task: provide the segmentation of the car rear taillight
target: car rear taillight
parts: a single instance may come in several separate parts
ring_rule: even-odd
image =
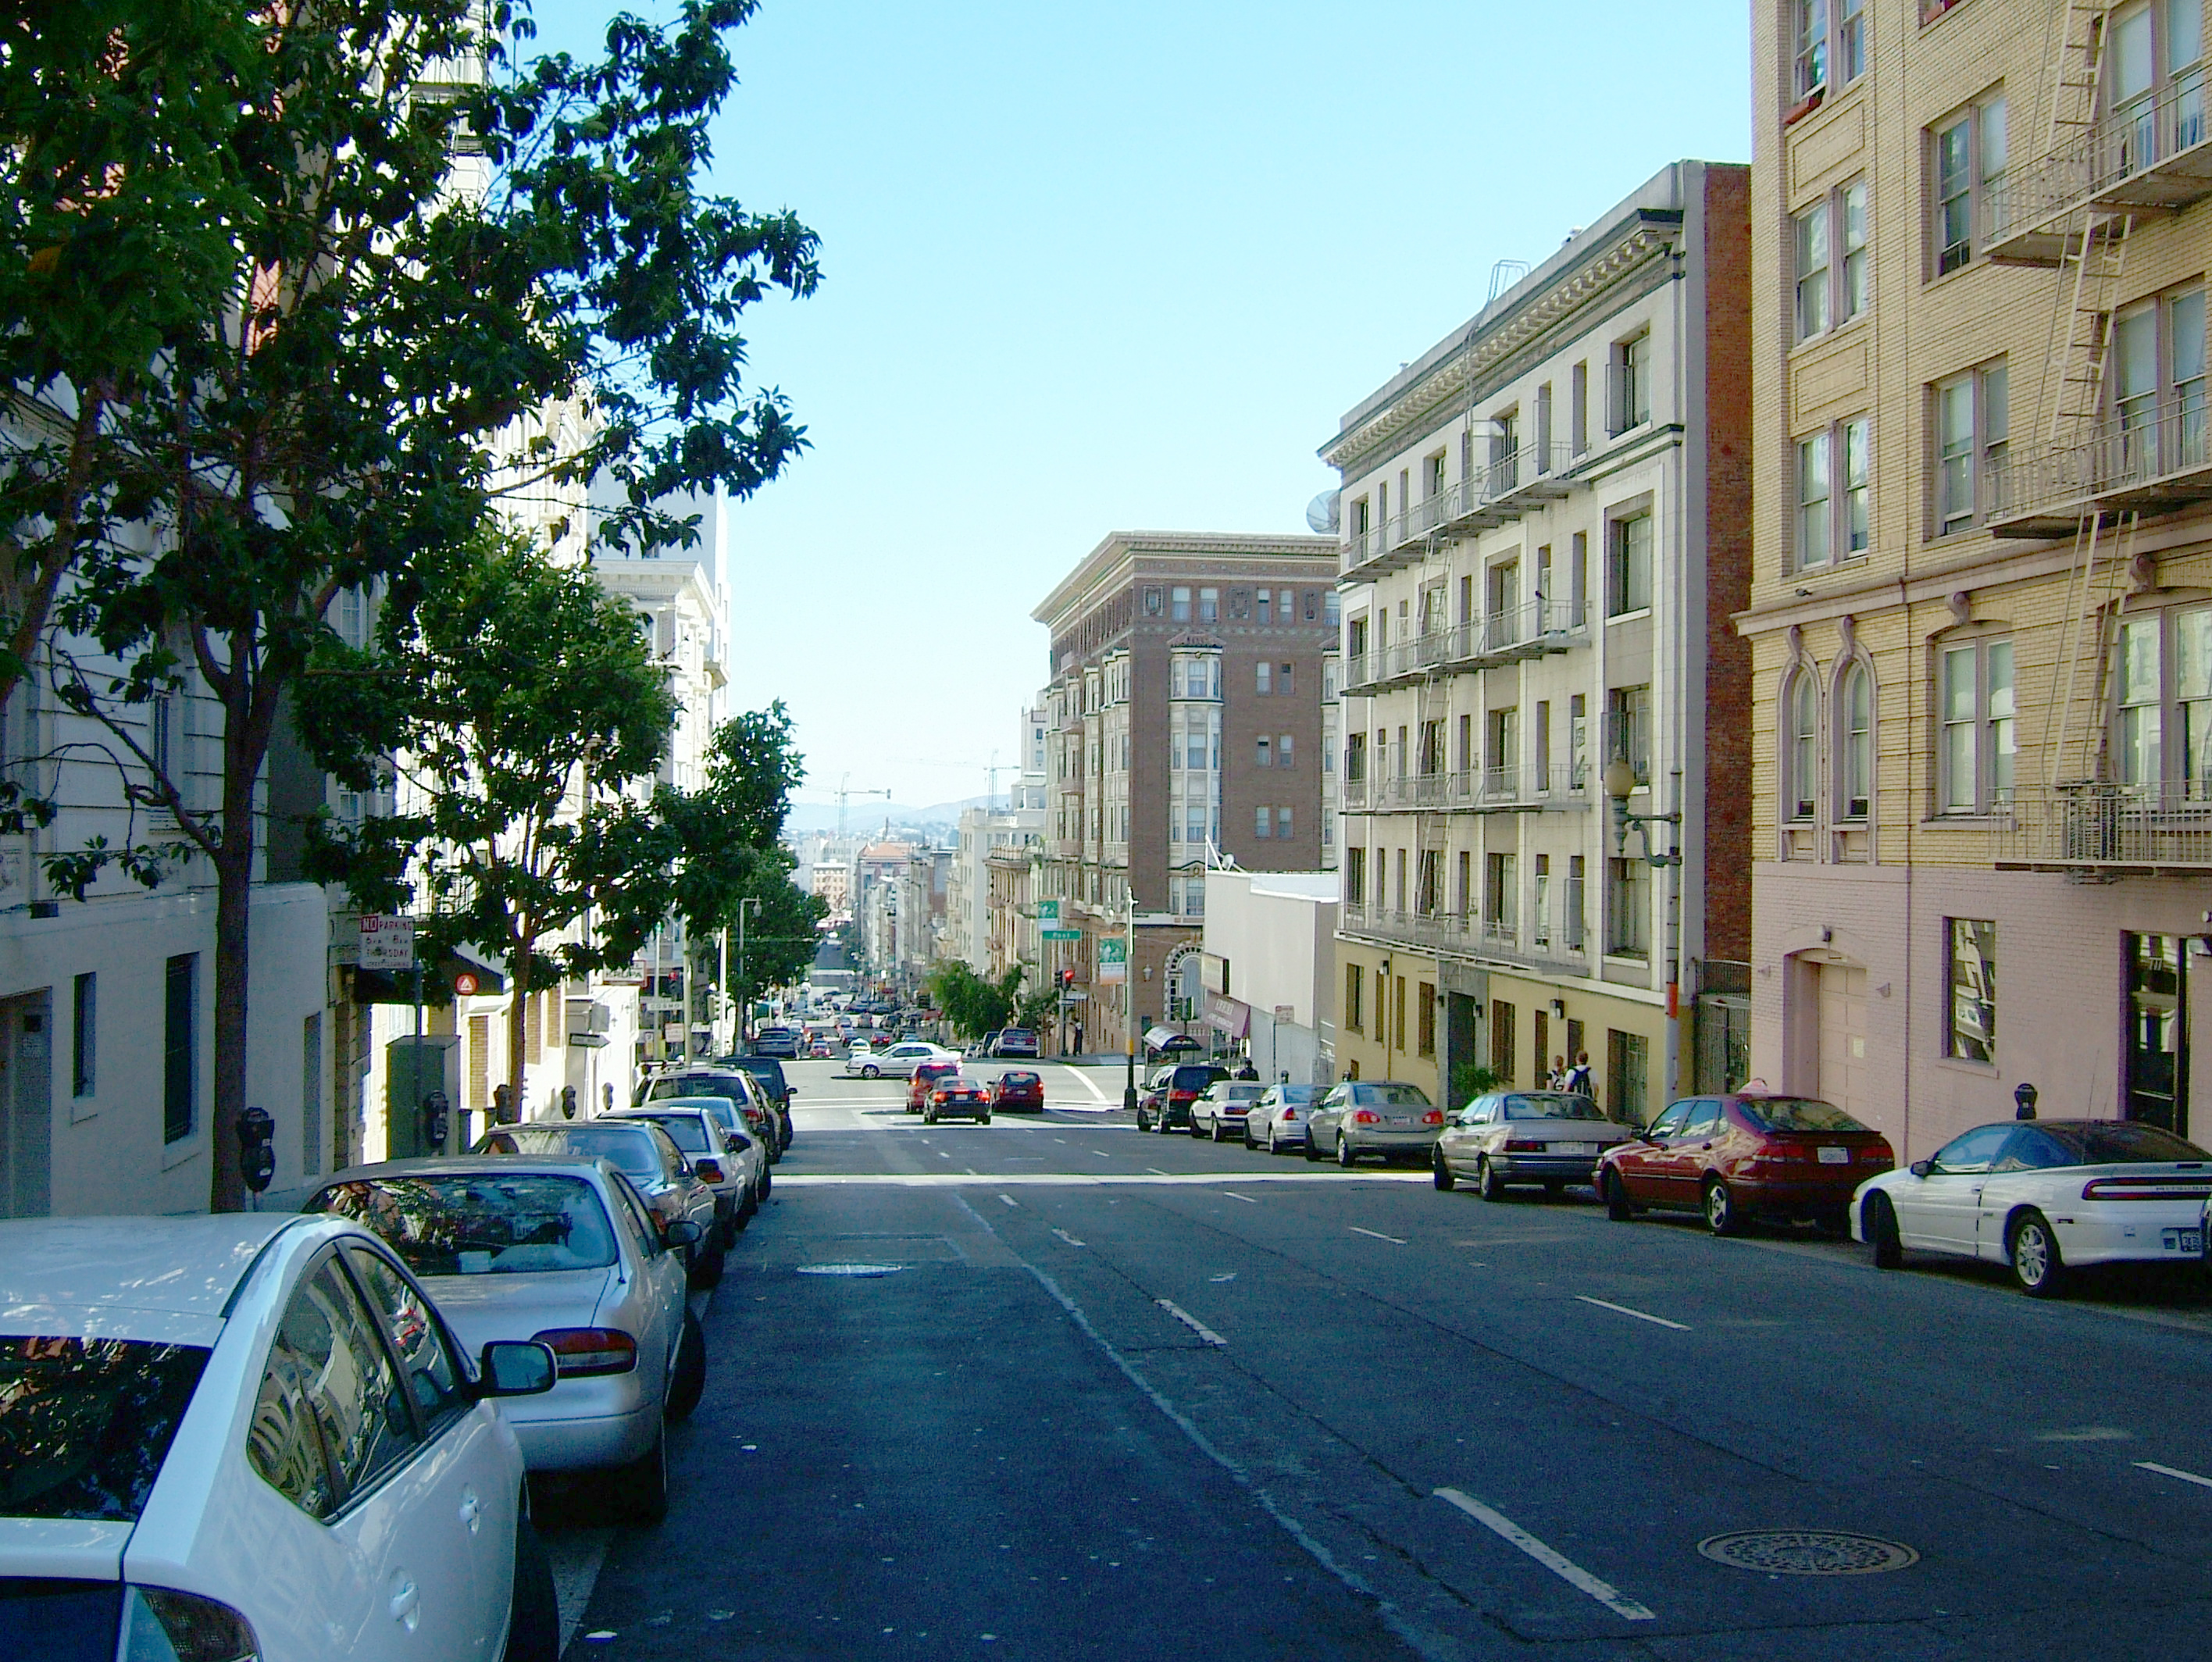
[[[2212,1196],[2212,1181],[2198,1179],[2140,1177],[2095,1179],[2086,1183],[2081,1194],[2084,1200],[2136,1200],[2153,1201],[2200,1200]]]
[[[1176,1090],[1170,1090],[1168,1100],[1171,1103],[1195,1101],[1198,1093]]]
[[[711,1158],[694,1158],[693,1164],[695,1172],[702,1181],[711,1184],[723,1181],[725,1175],[719,1162]]]
[[[1423,1123],[1428,1125],[1441,1125],[1443,1122],[1443,1117],[1440,1110],[1432,1109],[1424,1115]]]
[[[117,1653],[118,1662],[251,1662],[261,1653],[258,1638],[246,1617],[231,1607],[202,1597],[165,1588],[136,1586],[126,1588],[121,1647]],[[74,1654],[74,1647],[64,1646],[64,1651]]]
[[[1532,1139],[1509,1139],[1504,1145],[1504,1151],[1510,1153],[1541,1153],[1546,1151],[1547,1145],[1542,1140]]]
[[[1354,1122],[1362,1125],[1371,1125],[1380,1123],[1380,1116],[1370,1110],[1359,1109],[1352,1117]]]
[[[563,1378],[611,1374],[634,1371],[638,1354],[634,1337],[623,1331],[609,1328],[581,1327],[544,1330],[532,1336],[536,1342],[547,1345],[555,1354],[557,1374]]]
[[[1297,1119],[1297,1113],[1295,1107],[1286,1106],[1282,1110],[1279,1117],[1285,1121],[1292,1121]]]

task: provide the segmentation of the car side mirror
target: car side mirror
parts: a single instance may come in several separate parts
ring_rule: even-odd
[[[796,1087],[787,1085],[784,1093],[787,1097],[799,1094]]]
[[[1924,1179],[1930,1175],[1933,1169],[1933,1160],[1923,1159],[1912,1163],[1909,1168],[1913,1176]]]
[[[693,1245],[702,1238],[702,1231],[699,1224],[689,1219],[681,1219],[668,1223],[663,1230],[664,1241],[672,1248]]]
[[[479,1398],[501,1398],[535,1395],[551,1390],[557,1379],[556,1360],[549,1346],[536,1341],[498,1340],[487,1343],[481,1352],[480,1374],[476,1392]]]

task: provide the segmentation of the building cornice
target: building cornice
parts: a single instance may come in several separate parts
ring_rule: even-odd
[[[1032,619],[1056,631],[1069,616],[1079,616],[1099,594],[1116,590],[1138,572],[1141,562],[1151,556],[1200,556],[1214,561],[1323,561],[1333,578],[1339,558],[1339,543],[1335,537],[1139,531],[1108,534],[1048,594],[1032,612]]]

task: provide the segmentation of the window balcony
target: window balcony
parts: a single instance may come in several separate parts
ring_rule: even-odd
[[[1586,808],[1589,803],[1588,765],[1545,764],[1420,773],[1374,782],[1364,789],[1369,811],[1536,812]],[[1354,786],[1346,785],[1346,806]]]
[[[1436,541],[1462,537],[1516,520],[1533,508],[1565,497],[1583,482],[1571,472],[1575,459],[1568,445],[1530,442],[1496,458],[1489,466],[1443,488],[1366,531],[1348,534],[1340,555],[1340,575],[1366,581],[1419,562]]]
[[[1362,906],[1347,896],[1341,907],[1339,931],[1342,936],[1394,946],[1406,946],[1519,968],[1579,976],[1589,974],[1587,952],[1582,943],[1580,929],[1548,931],[1548,938],[1539,941],[1534,930],[1523,930],[1515,918],[1483,918],[1440,911],[1398,911]]]
[[[2203,875],[2212,870],[2212,780],[2201,779],[2131,785],[2096,782],[2017,788],[2002,813],[2005,822],[1993,833],[1993,863],[1998,869],[2064,871],[2093,882],[2133,875]]]
[[[1340,806],[1345,812],[1365,812],[1369,806],[1370,788],[1369,780],[1364,779],[1346,779],[1341,785]]]
[[[2092,430],[2086,440],[2037,453],[2009,455],[1995,472],[1989,527],[1996,536],[2044,539],[2071,534],[2087,514],[2166,514],[2212,500],[2212,446],[2208,446],[2208,411],[2200,392],[2150,402]]]
[[[2212,195],[2212,130],[2206,122],[2206,94],[2201,74],[2178,80],[2154,97],[2109,115],[2051,155],[2011,173],[1991,193],[1987,256],[2002,263],[2055,267],[2072,248],[2071,216],[2084,208],[2117,214],[2173,213]]]
[[[1435,630],[1384,649],[1347,658],[1344,693],[1364,696],[1394,687],[1413,684],[1436,673],[1451,673],[1498,667],[1589,644],[1587,608],[1572,601],[1534,599],[1446,629]]]

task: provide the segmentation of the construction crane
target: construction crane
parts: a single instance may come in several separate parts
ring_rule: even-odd
[[[892,793],[889,789],[852,790],[848,788],[846,782],[849,780],[850,773],[841,774],[841,785],[834,793],[838,805],[837,835],[842,844],[847,837],[847,806],[849,798],[855,796],[866,798],[882,797],[888,802]]]

